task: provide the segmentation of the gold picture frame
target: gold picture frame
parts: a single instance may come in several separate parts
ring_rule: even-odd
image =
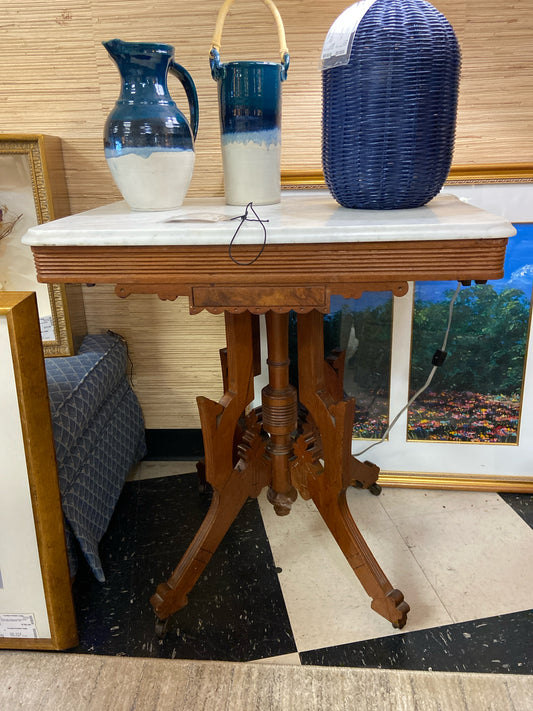
[[[0,134],[0,290],[11,291],[23,291],[32,290],[36,292],[39,309],[44,356],[69,356],[74,354],[86,329],[80,285],[41,284],[37,282],[31,251],[19,242],[27,228],[71,214],[64,171],[61,140],[56,137],[39,134]]]
[[[489,476],[485,477],[477,475],[438,473],[382,471],[378,479],[381,485],[390,487],[447,490],[463,490],[485,492],[505,492],[526,494],[533,492],[533,477]],[[522,163],[503,163],[452,165],[445,185],[510,184],[533,183],[533,163],[524,162]],[[328,190],[322,169],[287,169],[281,171],[281,188],[289,190]]]
[[[20,472],[14,481],[2,481],[4,503],[15,510],[14,529],[8,530],[26,552],[36,537],[37,557],[35,565],[23,565],[16,553],[1,562],[8,571],[2,590],[15,605],[14,611],[2,610],[4,617],[35,617],[35,634],[20,634],[0,636],[0,649],[24,649],[43,650],[71,648],[79,642],[68,562],[48,392],[35,292],[0,292],[0,321],[7,321],[7,330],[0,322],[0,339],[2,362],[5,370],[2,385],[2,402],[12,402],[8,413],[3,415],[11,420],[2,424],[2,434],[10,439],[10,477],[14,472]],[[43,628],[46,615],[49,634],[37,635],[37,627]],[[45,611],[41,610],[41,588],[44,595]],[[8,430],[13,422],[13,431]]]

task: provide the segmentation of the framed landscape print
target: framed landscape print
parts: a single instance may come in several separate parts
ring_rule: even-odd
[[[358,300],[331,297],[331,312],[324,318],[326,353],[333,348],[345,349],[344,393],[356,399],[352,452],[356,457],[370,460],[381,468],[380,482],[396,486],[522,492],[533,492],[533,327],[532,323],[533,253],[532,174],[521,180],[505,177],[501,183],[484,183],[444,188],[464,200],[510,220],[518,232],[508,240],[503,278],[484,284],[461,284],[453,304],[445,363],[437,369],[427,387],[407,409],[406,404],[426,382],[431,371],[433,354],[442,347],[457,282],[410,282],[408,295],[397,298],[385,293],[366,293]]]
[[[453,327],[448,348],[452,356],[446,366],[438,370],[430,387],[409,410],[408,425],[408,439],[495,444],[517,444],[519,440],[526,359],[528,347],[533,276],[531,257],[533,250],[533,224],[515,224],[518,234],[509,241],[506,254],[505,277],[490,283],[463,287],[458,295],[453,314]],[[450,297],[456,285],[448,282],[429,282],[415,284],[410,390],[414,392],[426,377],[427,364],[431,358],[430,347],[426,334],[446,318]]]

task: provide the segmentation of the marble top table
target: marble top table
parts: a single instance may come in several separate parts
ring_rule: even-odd
[[[255,207],[260,218],[267,221],[268,244],[307,243],[329,243],[374,241],[451,240],[456,239],[501,238],[513,235],[515,230],[506,220],[463,202],[453,195],[443,193],[421,208],[402,210],[355,210],[340,207],[326,191],[283,191],[281,204]],[[122,201],[91,210],[31,228],[23,239],[23,243],[38,246],[201,245],[227,246],[237,224],[229,219],[243,214],[244,208],[225,205],[222,198],[187,199],[181,208],[162,212],[134,212]],[[239,235],[239,243],[258,244],[262,239],[262,232],[250,226]]]
[[[187,603],[187,597],[245,501],[268,486],[268,499],[279,516],[288,514],[297,495],[312,500],[372,601],[371,608],[399,628],[405,626],[409,606],[383,573],[355,523],[346,502],[346,487],[354,485],[379,494],[378,467],[350,454],[355,402],[343,395],[343,353],[324,359],[323,314],[329,310],[330,294],[357,297],[365,290],[390,290],[398,296],[407,293],[407,280],[484,280],[502,277],[507,238],[516,232],[509,222],[443,194],[422,208],[398,211],[363,211],[341,208],[325,191],[285,192],[279,205],[256,208],[266,228],[266,245],[262,252],[263,229],[257,222],[244,222],[231,254],[228,247],[240,222],[223,219],[241,215],[244,209],[224,206],[222,199],[187,201],[181,209],[166,213],[133,213],[122,202],[32,228],[22,240],[32,247],[40,282],[114,283],[119,297],[134,293],[155,293],[168,300],[187,294],[191,311],[224,312],[227,347],[221,364],[225,392],[219,404],[204,397],[197,397],[204,440],[206,477],[213,489],[212,501],[204,522],[170,578],[158,586],[151,600],[157,618],[156,631],[163,636],[169,617]],[[248,409],[254,397],[254,375],[258,373],[257,313],[266,313],[268,384],[262,391],[262,408]],[[289,310],[297,313],[298,391],[289,380]]]
[[[244,208],[225,205],[222,198],[187,200],[180,209],[166,212],[132,212],[123,201],[30,228],[22,242],[32,247],[39,281],[51,283],[115,283],[120,297],[134,292],[156,292],[163,298],[189,295],[192,313],[205,308],[217,314],[229,293],[219,290],[240,285],[244,290],[226,303],[235,309],[253,307],[257,313],[273,308],[317,308],[327,313],[331,293],[357,298],[363,290],[386,282],[398,296],[406,291],[406,280],[483,280],[501,278],[507,238],[516,232],[510,222],[465,203],[454,196],[441,194],[424,207],[408,210],[376,211],[347,209],[338,205],[326,191],[284,191],[280,205],[255,207],[266,228],[266,247],[257,262],[245,267],[231,260],[228,247],[240,220],[227,219],[244,214]],[[264,235],[259,223],[247,221],[242,227],[233,246],[233,258],[244,264],[258,255]]]

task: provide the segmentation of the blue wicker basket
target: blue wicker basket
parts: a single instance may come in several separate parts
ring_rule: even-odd
[[[444,16],[425,0],[374,0],[356,27],[353,43],[345,64],[323,69],[323,134],[322,155],[325,180],[335,199],[345,207],[367,209],[401,209],[418,207],[425,204],[439,192],[447,177],[452,160],[460,67],[460,51],[454,31]]]

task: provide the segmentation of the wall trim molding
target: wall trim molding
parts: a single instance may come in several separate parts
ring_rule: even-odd
[[[478,183],[514,183],[533,182],[533,163],[516,163],[514,164],[500,163],[494,164],[466,165],[452,165],[451,169],[445,184]]]
[[[456,165],[452,165],[445,184],[496,183],[522,183],[533,182],[533,163],[507,163]],[[286,189],[308,189],[325,187],[325,179],[321,169],[283,169],[281,173],[281,188]]]

